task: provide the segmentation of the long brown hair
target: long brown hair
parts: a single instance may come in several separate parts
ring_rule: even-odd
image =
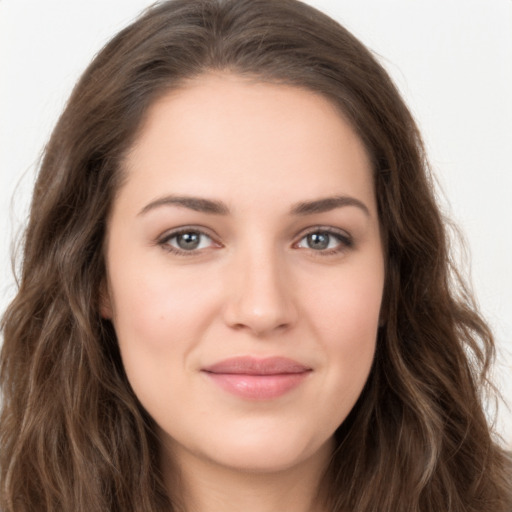
[[[373,160],[375,188],[386,249],[387,271],[383,313],[374,365],[361,397],[336,434],[337,445],[327,476],[331,511],[388,512],[511,512],[510,459],[494,440],[483,411],[482,397],[494,351],[492,336],[449,259],[444,223],[435,201],[431,178],[417,126],[388,76],[368,50],[338,23],[296,0],[175,0],[155,5],[113,39],[94,60],[77,85],[45,151],[34,192],[19,281],[19,291],[2,320],[4,343],[1,356],[1,387],[3,399],[0,433],[0,509],[4,512],[114,512],[175,510],[162,482],[154,422],[141,407],[126,380],[112,325],[99,315],[99,293],[105,274],[103,247],[106,219],[122,177],[121,164],[150,105],[161,95],[210,70],[226,71],[259,80],[306,88],[331,99],[358,132]]]

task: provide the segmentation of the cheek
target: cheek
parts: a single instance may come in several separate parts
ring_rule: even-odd
[[[110,278],[114,321],[120,344],[143,344],[146,350],[165,350],[174,345],[170,342],[177,339],[187,339],[191,329],[198,325],[207,312],[207,304],[212,302],[209,292],[209,287],[204,286],[201,277],[191,280],[189,274],[177,272],[170,273],[168,269],[155,265],[142,267],[135,264],[127,264],[112,270]]]
[[[325,375],[325,386],[332,392],[325,396],[325,407],[340,410],[339,422],[341,423],[359,396],[367,380],[372,364],[375,352],[383,286],[383,272],[376,266],[377,271],[350,272],[335,280],[327,290],[318,291],[310,297],[310,316],[313,328],[322,344],[323,351],[327,359],[325,363],[328,370]],[[340,402],[344,406],[339,408]]]
[[[310,315],[318,329],[324,330],[328,339],[337,346],[346,344],[350,346],[364,344],[368,341],[374,341],[379,321],[384,281],[384,272],[378,263],[373,267],[357,268],[349,269],[335,277],[328,282],[323,281],[323,286],[319,286],[308,296],[307,303],[311,311]]]
[[[153,413],[169,406],[172,396],[182,393],[182,383],[180,379],[187,366],[188,356],[199,343],[201,326],[212,301],[204,291],[200,294],[199,286],[180,278],[179,274],[169,277],[160,267],[147,268],[142,271],[134,269],[132,264],[131,269],[117,268],[111,274],[111,282],[113,309],[113,321],[124,367],[129,381],[137,397],[147,410]]]
[[[199,350],[204,333],[218,309],[218,291],[212,281],[218,274],[207,269],[195,268],[193,279],[189,268],[173,268],[171,272],[164,258],[150,264],[142,264],[136,257],[136,251],[132,251],[131,261],[119,261],[109,269],[110,292],[113,308],[113,322],[125,371],[132,387],[142,404],[153,413],[168,407],[173,395],[183,393],[183,380],[192,370],[191,365],[195,360],[192,356]]]

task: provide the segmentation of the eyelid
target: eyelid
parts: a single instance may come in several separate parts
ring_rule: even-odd
[[[320,225],[316,225],[303,230],[296,238],[297,241],[293,244],[295,247],[306,237],[311,234],[318,233],[325,233],[334,237],[339,241],[339,247],[328,249],[320,250],[308,249],[311,251],[319,255],[327,255],[342,252],[353,247],[354,245],[354,241],[352,235],[345,230],[331,226]]]
[[[323,232],[335,234],[348,238],[352,238],[348,231],[344,229],[333,226],[328,225],[324,225],[318,224],[320,225],[314,225],[306,228],[301,231],[296,237],[301,237],[311,233],[319,232]]]
[[[212,233],[210,229],[196,225],[186,225],[167,230],[155,239],[155,245],[159,245],[166,251],[179,255],[192,256],[201,254],[212,246],[215,248],[219,248],[223,247],[217,236]],[[303,230],[295,237],[295,241],[292,246],[298,249],[309,249],[297,247],[302,240],[309,235],[315,233],[324,233],[334,237],[338,240],[339,245],[334,248],[319,250],[309,248],[310,251],[318,255],[329,255],[343,252],[353,247],[354,243],[353,237],[345,230],[331,226],[319,225],[315,225]],[[211,246],[202,249],[188,250],[181,249],[170,244],[169,240],[182,234],[194,232],[207,237],[211,240]]]
[[[182,234],[189,233],[198,233],[199,235],[208,237],[212,243],[211,245],[217,248],[223,245],[218,241],[218,237],[212,234],[210,230],[202,226],[194,225],[187,225],[171,229],[166,231],[155,239],[155,244],[167,251],[174,254],[188,256],[192,256],[200,254],[208,248],[193,250],[184,250],[174,246],[169,243],[170,240]]]

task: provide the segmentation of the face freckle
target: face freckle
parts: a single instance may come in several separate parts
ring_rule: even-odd
[[[312,92],[287,86],[248,82],[233,75],[205,75],[154,103],[126,162],[126,179],[117,196],[109,223],[106,257],[108,284],[102,308],[112,318],[128,379],[139,400],[158,425],[163,449],[181,465],[194,460],[243,471],[277,471],[325,458],[335,429],[342,423],[359,396],[368,377],[374,355],[384,279],[384,262],[370,162],[361,140],[329,101]]]

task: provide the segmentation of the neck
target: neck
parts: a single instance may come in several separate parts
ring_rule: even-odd
[[[180,512],[240,512],[281,512],[286,509],[296,512],[323,512],[327,509],[321,504],[325,502],[325,476],[331,453],[331,446],[328,442],[323,449],[312,457],[290,468],[268,472],[237,469],[220,466],[211,461],[199,458],[188,452],[182,453],[176,458],[165,457],[163,468],[169,493]]]

